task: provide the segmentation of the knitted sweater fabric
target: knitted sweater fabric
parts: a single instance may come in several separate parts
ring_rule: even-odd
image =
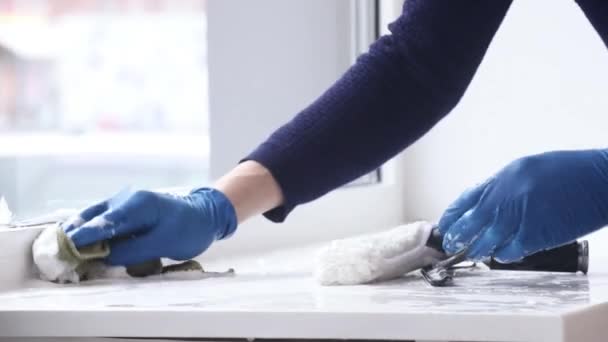
[[[454,108],[464,94],[510,6],[511,0],[462,0],[456,1],[434,0],[408,0],[404,4],[401,16],[388,26],[390,33],[381,37],[331,86],[321,96],[272,134],[243,160],[255,160],[269,170],[280,186],[284,200],[282,205],[265,213],[266,218],[281,223],[296,206],[313,200],[377,168],[421,137]],[[579,5],[604,42],[608,42],[608,0],[578,0]]]

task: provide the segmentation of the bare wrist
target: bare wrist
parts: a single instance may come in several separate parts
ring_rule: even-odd
[[[281,189],[269,170],[262,165],[254,161],[247,161],[240,164],[217,181],[214,187],[226,195],[233,205],[235,209],[238,221],[240,223],[253,216],[260,214],[276,207],[283,203],[283,197]]]

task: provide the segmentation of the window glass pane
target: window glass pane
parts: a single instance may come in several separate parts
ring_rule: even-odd
[[[206,51],[206,8],[204,0],[0,0],[0,167],[1,171],[0,192],[19,216],[27,216],[62,207],[78,207],[111,194],[128,185],[138,188],[154,188],[207,183],[208,173],[208,95]]]

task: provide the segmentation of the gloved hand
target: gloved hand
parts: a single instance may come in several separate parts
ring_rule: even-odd
[[[499,262],[513,262],[539,251],[560,246],[601,228],[608,224],[608,150],[585,150],[583,151],[559,151],[530,156],[513,161],[495,175],[482,184],[462,194],[444,213],[439,223],[439,228],[444,237],[443,246],[447,253],[454,253],[468,247],[467,256],[474,261],[493,255]]]
[[[223,239],[233,234],[237,226],[237,220],[235,210],[227,197],[219,191],[211,188],[194,189],[188,196],[182,196],[144,191],[139,191],[105,201],[85,209],[79,216],[65,223],[63,227],[68,237],[79,247],[109,239],[111,252],[106,261],[113,265],[130,265],[163,257],[179,260],[191,259],[204,251],[216,240]]]

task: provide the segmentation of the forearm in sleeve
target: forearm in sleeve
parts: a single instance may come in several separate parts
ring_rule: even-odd
[[[268,168],[278,183],[283,193],[283,204],[264,215],[275,222],[281,222],[295,206],[313,200],[342,185],[376,168],[414,142],[430,129],[456,105],[468,86],[511,2],[506,0],[464,0],[456,1],[434,0],[408,0],[404,5],[402,15],[388,27],[391,33],[378,39],[337,82],[293,119],[276,131],[244,160],[254,160]]]
[[[578,4],[601,38],[603,40],[604,44],[608,46],[608,1],[604,0],[577,0]]]

